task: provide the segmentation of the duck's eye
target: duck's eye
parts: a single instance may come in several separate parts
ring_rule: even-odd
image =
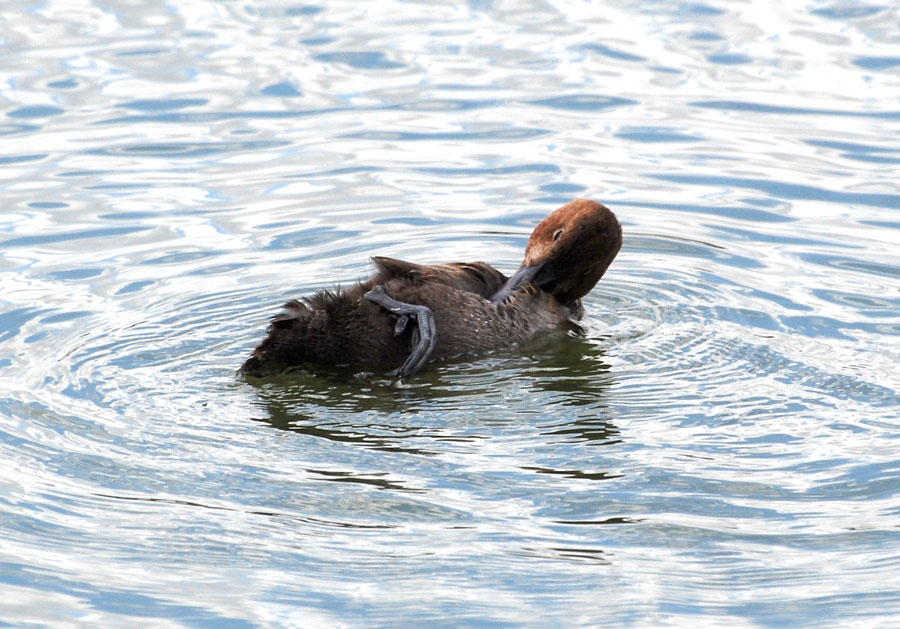
[[[554,241],[558,240],[561,236],[563,232],[563,231],[561,228],[554,233],[553,238]]]

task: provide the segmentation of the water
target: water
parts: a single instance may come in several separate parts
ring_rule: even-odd
[[[900,374],[900,197],[899,10],[890,3],[501,3],[48,3],[2,4],[0,186],[0,620],[15,626],[370,626],[415,625],[894,626],[900,609]],[[425,262],[483,259],[508,272],[517,267],[529,231],[550,210],[579,195],[601,200],[617,212],[626,230],[625,248],[585,305],[591,318],[586,337],[427,370],[415,381],[309,374],[251,385],[233,374],[283,300],[367,276],[369,255],[383,254]]]

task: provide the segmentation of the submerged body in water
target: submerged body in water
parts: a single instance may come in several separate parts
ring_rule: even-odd
[[[511,278],[484,262],[424,265],[375,256],[376,275],[344,291],[322,291],[303,301],[292,300],[271,320],[266,337],[240,369],[243,374],[258,376],[271,375],[302,364],[355,366],[391,370],[403,377],[412,377],[428,362],[473,355],[521,343],[543,332],[569,328],[584,314],[581,299],[598,282],[622,246],[622,230],[614,214],[602,204],[579,198],[554,211],[536,227],[528,242],[523,263]]]

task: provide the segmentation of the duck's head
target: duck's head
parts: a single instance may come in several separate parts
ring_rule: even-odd
[[[561,207],[552,213],[535,228],[527,244],[524,261],[519,269],[495,296],[494,301],[504,298],[517,287],[527,281],[536,287],[553,295],[563,303],[572,303],[587,294],[602,277],[621,247],[622,241],[622,229],[613,212],[600,203],[585,199],[577,199]]]

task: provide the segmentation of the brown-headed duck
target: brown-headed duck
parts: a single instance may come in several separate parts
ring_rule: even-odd
[[[522,266],[509,278],[485,262],[422,265],[384,257],[372,257],[377,273],[347,290],[322,291],[302,301],[290,300],[271,321],[265,338],[239,370],[251,376],[271,375],[301,364],[344,365],[382,369],[399,366],[390,374],[413,377],[427,362],[499,349],[525,341],[539,333],[569,327],[583,315],[582,297],[594,287],[618,253],[622,243],[622,230],[613,212],[600,203],[578,198],[553,212],[536,227],[528,242]]]

